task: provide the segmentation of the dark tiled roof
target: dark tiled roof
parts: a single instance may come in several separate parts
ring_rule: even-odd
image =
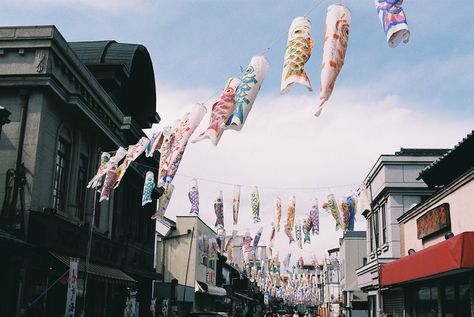
[[[129,72],[131,69],[133,60],[137,50],[145,48],[142,45],[136,44],[117,43],[116,41],[90,41],[88,42],[69,42],[70,47],[71,47],[82,62],[87,65],[107,64],[112,65],[123,65],[127,67]]]
[[[400,151],[395,152],[396,157],[397,156],[440,156],[445,154],[449,149],[445,149],[431,148],[433,149],[427,148],[401,148]]]
[[[474,166],[474,130],[473,130],[465,137],[452,149],[448,151],[442,156],[421,171],[417,179],[423,179],[429,187],[445,185],[453,180]]]
[[[140,122],[143,128],[150,128],[152,123],[159,123],[159,117],[156,112],[156,91],[154,73],[153,67],[150,55],[145,46],[138,44],[116,43],[118,42],[111,40],[107,41],[70,42],[68,43],[79,59],[85,64],[98,80],[107,92],[126,115],[130,115]]]

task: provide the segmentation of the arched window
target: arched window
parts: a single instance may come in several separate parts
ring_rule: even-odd
[[[71,158],[72,136],[71,131],[67,127],[63,126],[59,129],[56,149],[55,168],[55,173],[53,185],[53,207],[61,211],[65,211],[66,207],[66,196],[68,183],[68,179],[69,171],[71,163]]]

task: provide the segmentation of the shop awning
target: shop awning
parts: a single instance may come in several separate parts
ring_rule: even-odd
[[[137,281],[119,269],[91,262],[90,261],[88,268],[88,272],[89,276],[93,279],[99,280],[106,281],[110,283],[120,284],[134,286],[137,282]],[[50,252],[55,258],[67,266],[69,266],[70,261],[70,257],[60,254],[54,252]],[[79,263],[79,272],[85,272],[85,259],[80,258]]]
[[[474,232],[465,232],[455,236],[452,238],[429,247],[390,263],[386,263],[381,266],[380,281],[382,287],[394,285],[429,277],[444,273],[462,269],[474,269]]]
[[[257,301],[253,298],[245,294],[237,292],[232,293],[237,297],[239,297],[246,300],[254,302],[255,302]]]
[[[211,285],[204,282],[196,281],[195,286],[195,292],[204,293],[215,296],[226,296],[227,294],[226,290],[223,288]]]

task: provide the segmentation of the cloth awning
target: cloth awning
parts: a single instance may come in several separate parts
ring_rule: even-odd
[[[239,297],[246,300],[254,302],[255,302],[257,301],[253,298],[245,294],[237,292],[232,293],[237,297]]]
[[[390,263],[383,264],[381,267],[380,278],[380,283],[382,287],[394,285],[429,277],[439,274],[461,269],[474,269],[474,232],[464,232],[446,240]]]
[[[99,264],[93,262],[89,262],[88,271],[89,276],[93,279],[99,280],[106,281],[110,283],[120,284],[132,286],[136,285],[137,281],[119,269]],[[70,257],[65,255],[59,254],[54,252],[50,252],[55,258],[67,266],[69,266],[70,261]],[[85,259],[80,258],[79,263],[79,272],[85,272]]]
[[[215,296],[226,296],[227,294],[226,290],[223,288],[211,285],[204,282],[196,281],[195,286],[195,292],[203,293]]]

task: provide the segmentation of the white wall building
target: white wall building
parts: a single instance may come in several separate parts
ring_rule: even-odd
[[[340,241],[340,286],[342,294],[342,304],[341,311],[344,312],[347,317],[352,317],[367,316],[367,294],[360,290],[355,270],[367,264],[366,231],[349,231],[344,233],[343,237]]]
[[[381,155],[363,182],[371,205],[363,213],[367,220],[367,264],[356,271],[358,278],[358,286],[364,291],[368,293],[369,311],[369,317],[381,316],[383,312],[388,312],[396,316],[403,316],[403,298],[401,290],[392,289],[382,298],[379,286],[379,268],[381,264],[390,262],[400,257],[400,231],[397,219],[414,205],[424,200],[433,193],[433,189],[428,188],[424,182],[417,179],[419,172],[445,153],[447,150],[435,149],[402,149],[392,155]]]
[[[419,178],[423,179],[428,186],[437,190],[434,194],[399,217],[401,240],[401,259],[384,265],[381,270],[381,283],[384,288],[401,288],[405,296],[405,316],[474,316],[474,224],[474,130],[453,149],[420,173]]]

